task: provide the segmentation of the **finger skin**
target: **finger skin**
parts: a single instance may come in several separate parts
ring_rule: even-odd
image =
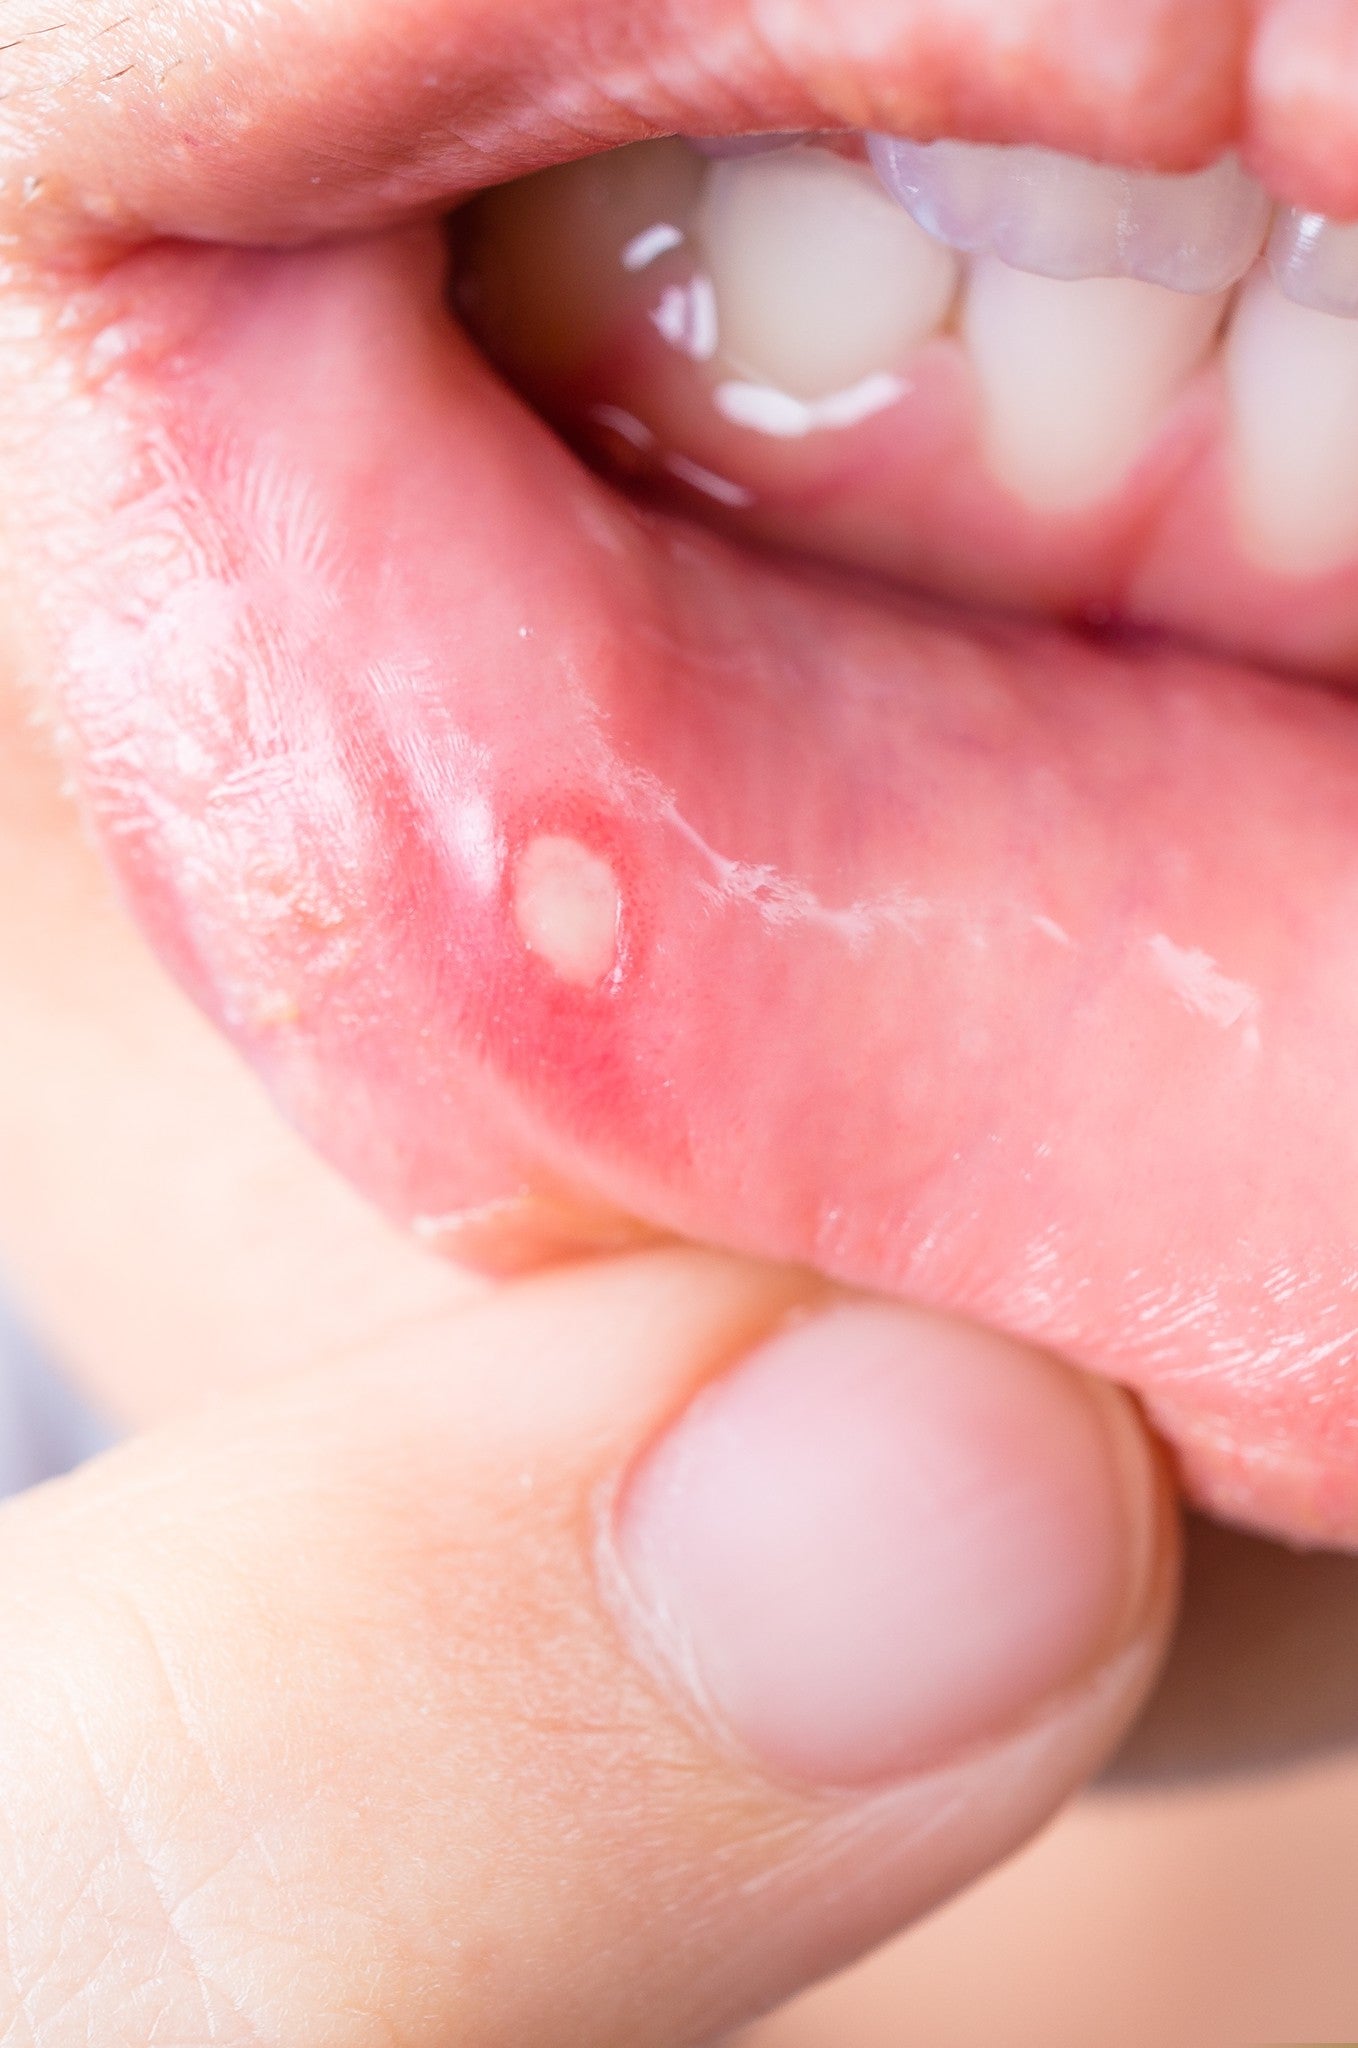
[[[13,2040],[335,2044],[667,2044],[708,2039],[868,1945],[977,1873],[1023,1838],[1114,1743],[1153,1672],[1173,1596],[1167,1513],[1148,1609],[1115,1657],[1014,1735],[950,1765],[866,1796],[811,1795],[774,1781],[708,1733],[627,1646],[595,1571],[599,1516],[622,1471],[692,1390],[767,1329],[804,1282],[677,1250],[542,1278],[110,1456],[0,1516],[0,1727],[0,1881],[10,1920],[0,2031]]]

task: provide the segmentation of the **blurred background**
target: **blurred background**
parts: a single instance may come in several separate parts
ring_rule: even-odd
[[[1295,1554],[1200,1522],[1191,1525],[1185,1619],[1177,1651],[1154,1704],[1109,1777],[1006,1868],[892,1947],[740,2038],[740,2048],[1244,2048],[1247,2043],[1358,2043],[1358,1559]]]

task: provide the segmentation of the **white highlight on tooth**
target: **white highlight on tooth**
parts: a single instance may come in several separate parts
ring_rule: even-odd
[[[879,371],[849,388],[814,401],[803,400],[772,386],[732,381],[719,385],[712,396],[716,410],[733,424],[779,439],[798,439],[816,431],[845,429],[856,425],[895,404],[910,388],[907,380]]]
[[[700,274],[685,284],[672,284],[665,288],[651,316],[655,328],[669,344],[695,361],[708,362],[716,353],[719,337],[717,302],[711,280]]]
[[[981,258],[973,268],[962,322],[982,400],[988,458],[993,471],[1010,490],[1036,510],[1066,513],[1096,501],[1119,484],[1144,451],[1170,406],[1211,350],[1225,303],[1223,296],[1196,297],[1126,278],[1055,281],[1016,270],[993,258]]]
[[[584,988],[598,986],[616,967],[621,903],[616,877],[610,863],[571,836],[543,834],[529,841],[518,858],[513,884],[513,914],[522,942],[568,984]]]
[[[1275,282],[1285,296],[1298,304],[1339,317],[1358,318],[1358,223],[1337,222],[1321,214],[1286,208],[1278,214],[1269,243],[1269,264]]]
[[[1231,440],[1238,525],[1243,546],[1265,567],[1291,577],[1319,576],[1358,558],[1358,322],[1301,306],[1284,297],[1268,277],[1260,277],[1244,293],[1228,334],[1225,361],[1232,425]]]
[[[754,384],[775,388],[795,399],[816,402],[861,386],[874,374],[890,370],[946,320],[960,276],[956,260],[888,199],[869,170],[823,149],[803,148],[712,163],[695,225],[716,291],[723,355]]]
[[[681,246],[685,239],[684,231],[671,223],[659,222],[639,232],[623,249],[621,259],[623,268],[631,274],[643,270],[664,255]]]
[[[1198,174],[1166,174],[1109,166],[1039,147],[982,145],[947,139],[926,144],[883,135],[868,136],[869,155],[886,188],[931,235],[966,253],[998,256],[1011,266],[1061,280],[1128,276],[1186,293],[1216,293],[1237,282],[1252,266],[1264,246],[1272,206],[1262,187],[1229,155]]]

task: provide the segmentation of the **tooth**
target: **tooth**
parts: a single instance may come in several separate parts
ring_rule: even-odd
[[[1188,296],[1128,278],[1055,281],[1020,272],[990,257],[974,265],[962,323],[982,397],[990,465],[1003,483],[1037,510],[1072,511],[1113,489],[1141,454],[1165,412],[1211,348],[1225,298]]]
[[[1268,196],[1228,155],[1205,171],[1184,175],[1137,171],[1100,164],[1041,148],[980,145],[948,140],[925,144],[879,134],[868,136],[869,157],[886,187],[928,232],[961,252],[998,256],[1011,266],[1052,278],[1130,277],[1186,293],[1215,293],[1240,280],[1263,248],[1270,212]]]
[[[1320,575],[1358,557],[1358,322],[1292,303],[1267,277],[1255,281],[1243,296],[1226,339],[1225,362],[1232,417],[1232,455],[1240,537],[1247,550],[1271,570],[1296,577]]]
[[[1280,212],[1269,243],[1269,260],[1273,278],[1284,295],[1298,304],[1333,315],[1358,318],[1358,224],[1333,221],[1321,214],[1288,209]]]
[[[956,293],[960,269],[954,256],[927,235],[884,195],[870,171],[825,150],[797,149],[712,163],[697,226],[716,294],[722,353],[734,369],[795,397],[813,401],[857,385],[874,373],[898,366],[903,357],[945,321]]]

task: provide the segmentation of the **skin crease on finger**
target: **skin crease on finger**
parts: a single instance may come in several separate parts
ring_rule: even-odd
[[[453,1251],[517,1258],[626,1236],[629,1216],[954,1307],[1037,1338],[1141,1388],[1212,1505],[1300,1536],[1352,1540],[1357,1366],[1347,1190],[1358,1135],[1333,1098],[1352,1019],[1352,711],[1331,696],[1185,655],[1141,659],[933,613],[743,557],[687,526],[635,512],[583,473],[489,377],[441,312],[441,243],[420,226],[285,256],[130,244],[151,232],[301,241],[317,229],[389,223],[549,157],[663,128],[837,120],[1045,139],[1178,165],[1237,141],[1275,189],[1342,210],[1346,154],[1288,147],[1323,117],[1314,52],[1324,10],[1275,6],[1248,37],[1242,9],[854,8],[762,18],[684,10],[648,26],[646,64],[608,8],[486,36],[476,15],[413,16],[401,39],[354,16],[289,15],[220,92],[211,34],[188,16],[111,23],[108,49],[71,70],[20,37],[4,179],[21,244],[2,311],[10,624],[32,701],[56,728],[123,885],[164,958],[256,1064],[293,1120],[402,1222]],[[585,873],[591,912],[554,951],[553,888]],[[738,105],[700,67],[717,25],[734,38]],[[1035,796],[1061,829],[1032,832]],[[776,49],[779,85],[750,53]]]

